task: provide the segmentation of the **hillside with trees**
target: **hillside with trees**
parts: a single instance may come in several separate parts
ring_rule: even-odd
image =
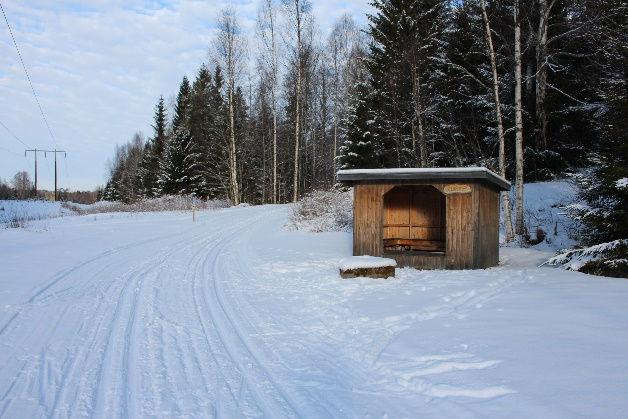
[[[228,198],[234,203],[290,203],[314,190],[334,188],[336,171],[341,168],[487,166],[514,183],[514,203],[507,194],[502,197],[507,239],[530,240],[523,215],[523,183],[573,176],[580,183],[587,206],[572,211],[583,223],[582,245],[628,239],[628,170],[626,74],[628,45],[626,23],[628,5],[618,0],[509,0],[505,1],[373,0],[367,27],[359,27],[351,15],[340,17],[324,39],[307,0],[263,0],[258,14],[256,45],[247,45],[234,10],[225,10],[217,17],[218,33],[210,47],[210,60],[190,79],[183,75],[176,99],[170,108],[160,96],[154,111],[153,131],[147,141],[139,133],[127,144],[116,149],[103,199],[129,202],[162,195],[192,195],[202,198]]]

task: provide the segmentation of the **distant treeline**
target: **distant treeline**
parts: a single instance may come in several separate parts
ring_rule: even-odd
[[[27,199],[41,199],[54,200],[54,191],[41,190],[35,191],[35,186],[28,173],[24,171],[16,172],[10,183],[0,178],[0,200]],[[78,203],[83,204],[91,204],[97,201],[100,195],[102,195],[102,190],[98,189],[95,191],[70,191],[66,189],[60,189],[58,192],[58,200]]]

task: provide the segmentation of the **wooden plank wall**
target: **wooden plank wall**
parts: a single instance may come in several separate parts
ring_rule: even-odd
[[[446,195],[446,217],[447,221],[446,232],[446,252],[447,264],[448,268],[463,269],[473,268],[475,245],[474,241],[475,229],[475,213],[473,210],[474,199],[473,186],[472,184],[472,193]]]
[[[499,193],[493,189],[484,185],[477,185],[477,222],[476,247],[474,266],[477,268],[483,268],[495,266],[499,263]]]
[[[353,243],[354,255],[366,255],[381,256],[383,252],[382,221],[382,190],[385,185],[355,185],[354,190],[354,216]]]
[[[498,226],[499,208],[498,193],[491,188],[478,183],[471,183],[471,193],[446,194],[446,214],[445,229],[446,249],[445,254],[385,254],[396,259],[401,266],[413,266],[426,269],[440,269],[444,268],[455,269],[480,268],[495,266],[498,262]],[[399,184],[360,184],[354,186],[354,214],[353,245],[354,255],[364,255],[383,256],[384,213],[383,208],[384,194]],[[430,184],[440,191],[444,191],[444,184]]]
[[[430,186],[401,186],[395,188],[384,195],[383,217],[384,221],[384,239],[394,238],[401,239],[413,239],[435,241],[445,241],[445,196],[436,189]]]
[[[429,187],[414,188],[413,199],[413,203],[410,218],[412,226],[410,238],[417,239],[438,241],[445,240],[445,196],[436,189]]]
[[[412,192],[411,187],[404,186],[396,188],[387,193],[383,197],[384,201],[383,216],[384,227],[383,238],[385,239],[394,238],[411,239],[411,221],[410,210],[412,198]]]

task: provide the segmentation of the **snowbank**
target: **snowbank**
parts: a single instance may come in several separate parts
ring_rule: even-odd
[[[225,208],[230,206],[230,202],[226,200],[211,200],[205,201],[192,196],[165,196],[157,198],[145,199],[134,203],[100,201],[90,205],[86,205],[71,203],[65,203],[64,206],[80,214],[90,214],[114,212],[150,212],[177,211],[197,209],[206,209]]]
[[[366,255],[362,256],[354,256],[343,259],[340,261],[339,268],[344,271],[344,270],[363,269],[373,268],[392,267],[396,267],[397,263],[394,259],[370,256]]]
[[[0,200],[0,225],[11,227],[23,227],[29,221],[60,217],[66,215],[73,215],[76,213],[68,208],[64,208],[60,202],[55,202],[39,200]]]
[[[572,247],[576,244],[577,224],[569,215],[569,207],[575,205],[581,205],[578,196],[579,189],[575,184],[569,181],[561,180],[548,182],[526,183],[524,187],[524,218],[532,241],[537,243],[533,244],[534,249],[556,252],[562,249]],[[500,228],[501,241],[503,244],[504,231],[502,218]],[[514,189],[511,193],[511,202],[514,203]],[[513,212],[513,223],[515,221]]]
[[[40,220],[73,215],[81,215],[120,212],[152,212],[175,211],[188,211],[194,208],[198,210],[225,208],[230,206],[230,202],[226,200],[210,200],[206,201],[190,196],[165,196],[157,198],[147,199],[130,204],[119,202],[99,201],[93,204],[82,204],[70,202],[56,202],[37,200],[0,200],[0,226],[13,227],[23,227],[30,221]],[[243,208],[250,204],[241,204]]]

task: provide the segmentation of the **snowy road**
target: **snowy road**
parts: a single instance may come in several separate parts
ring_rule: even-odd
[[[289,208],[266,206],[203,212],[193,224],[189,214],[99,215],[43,221],[25,230],[0,230],[0,417],[136,417],[149,416],[244,417],[398,417],[553,416],[625,417],[628,407],[628,304],[628,282],[524,266],[517,251],[506,254],[507,266],[483,271],[422,272],[404,268],[394,281],[340,280],[335,265],[350,252],[350,236],[345,233],[312,234],[282,230]]]

